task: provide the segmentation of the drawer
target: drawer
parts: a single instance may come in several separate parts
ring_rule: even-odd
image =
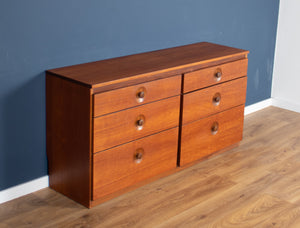
[[[225,110],[245,103],[247,82],[247,77],[244,77],[224,83],[186,94],[184,94],[183,99],[183,119],[182,117],[183,124],[185,124],[205,117]]]
[[[151,103],[103,116],[94,119],[94,129],[93,134],[94,138],[94,152],[100,151],[146,136],[164,130],[175,127],[179,125],[180,96],[177,96]]]
[[[95,200],[106,195],[110,194],[162,173],[176,168],[177,156],[178,127],[137,140],[111,149],[95,154],[94,153],[93,166],[93,200]]]
[[[247,71],[248,59],[244,59],[236,61],[216,66],[203,69],[189,73],[184,74],[184,90],[183,88],[184,93],[202,88],[207,87],[212,85],[230,80],[247,75]]]
[[[180,159],[180,166],[184,165],[207,156],[217,151],[225,148],[229,146],[242,140],[243,129],[244,109],[244,105],[239,106],[223,112],[182,126],[181,146]]]
[[[99,116],[139,105],[144,104],[165,98],[166,98],[180,94],[181,86],[181,76],[173,76],[173,77],[157,80],[123,88],[101,93],[94,95],[94,116]]]

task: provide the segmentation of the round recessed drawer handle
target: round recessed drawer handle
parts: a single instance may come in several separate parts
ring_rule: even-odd
[[[142,103],[144,101],[145,97],[146,89],[143,87],[142,87],[138,89],[136,94],[136,98],[138,103]]]
[[[136,121],[136,124],[137,130],[142,130],[144,126],[145,122],[145,116],[143,115],[139,115]]]
[[[144,98],[145,94],[145,92],[143,91],[141,91],[137,94],[138,98]]]
[[[141,148],[140,148],[136,150],[134,156],[134,162],[137,163],[141,163],[141,162],[143,158],[144,150]]]
[[[219,126],[218,122],[214,122],[211,127],[211,134],[213,135],[217,134],[218,130],[219,130]]]
[[[214,76],[215,76],[216,81],[220,81],[222,77],[222,70],[221,69],[217,69],[217,70]]]
[[[219,93],[217,93],[213,96],[212,101],[215,106],[218,106],[220,104],[221,98],[221,94]]]

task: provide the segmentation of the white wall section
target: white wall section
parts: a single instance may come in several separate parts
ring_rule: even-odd
[[[277,106],[295,111],[300,112],[300,41],[300,0],[283,0],[280,1],[276,48],[273,74],[272,97],[275,101],[274,105]]]

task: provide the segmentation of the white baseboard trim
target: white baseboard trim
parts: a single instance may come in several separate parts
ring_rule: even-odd
[[[285,109],[296,112],[300,113],[300,103],[292,102],[290,102],[290,101],[279,98],[272,98],[272,105],[277,107]]]
[[[249,105],[245,107],[244,115],[247,115],[263,109],[273,105],[273,99],[271,98],[264,100],[260,102],[254,103],[256,104]]]
[[[19,185],[0,191],[0,204],[6,202],[20,197],[31,193],[47,187],[49,186],[49,179],[48,175],[41,177],[36,179]]]

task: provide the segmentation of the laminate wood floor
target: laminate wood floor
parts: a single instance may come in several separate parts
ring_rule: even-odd
[[[185,227],[258,228],[262,227],[295,228],[300,228],[300,114],[274,107],[270,107],[245,117],[244,138],[240,146],[167,177],[161,179],[90,209],[85,208],[48,188],[39,191],[0,205],[0,227],[125,227]]]

